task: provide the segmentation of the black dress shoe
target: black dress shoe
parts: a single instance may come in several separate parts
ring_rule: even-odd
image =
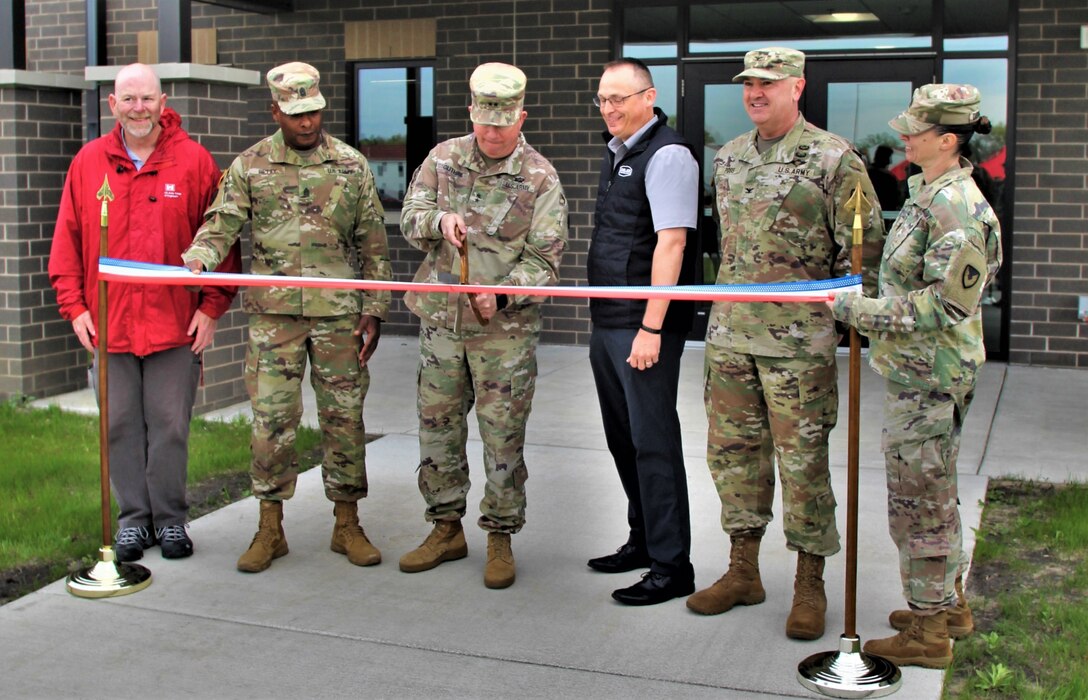
[[[652,605],[668,601],[674,598],[692,594],[695,589],[693,577],[689,575],[684,576],[663,574],[651,571],[644,574],[641,581],[629,587],[613,591],[612,597],[619,602],[628,605]]]
[[[650,566],[651,561],[648,555],[634,545],[627,543],[622,546],[613,554],[591,559],[587,563],[590,568],[603,573],[620,573]]]

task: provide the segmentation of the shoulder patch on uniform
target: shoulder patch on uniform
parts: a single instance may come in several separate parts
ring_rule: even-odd
[[[983,254],[972,246],[968,245],[962,248],[951,262],[942,287],[942,298],[969,316],[977,311],[985,283],[986,259]]]

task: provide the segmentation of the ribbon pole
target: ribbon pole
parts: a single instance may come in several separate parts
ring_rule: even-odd
[[[112,520],[110,511],[109,458],[108,441],[109,437],[108,366],[108,282],[100,277],[98,281],[98,309],[97,320],[98,344],[97,363],[99,395],[100,483],[102,536],[102,547],[112,547],[111,528]],[[108,202],[114,198],[109,190],[107,178],[98,194],[101,202],[100,227],[100,255],[106,255],[108,247]]]
[[[860,409],[860,337],[856,328],[850,325],[849,332],[848,423],[847,500],[847,547],[844,636],[856,637],[856,600],[859,475]],[[854,214],[851,256],[851,270],[853,274],[861,274],[863,233],[862,212],[862,195],[860,183],[855,189],[852,199]]]
[[[134,564],[117,562],[112,542],[109,458],[108,349],[108,292],[106,279],[100,274],[98,279],[97,360],[99,396],[100,485],[102,538],[102,545],[99,550],[99,560],[96,564],[73,573],[68,577],[66,587],[72,595],[85,598],[101,598],[129,594],[146,588],[151,582],[151,573],[147,568]],[[100,203],[100,255],[106,258],[108,247],[108,203],[115,198],[108,184],[108,174],[96,195]]]
[[[846,564],[844,632],[841,636],[839,650],[811,655],[798,664],[797,680],[808,689],[827,696],[842,698],[882,697],[896,692],[902,685],[901,673],[894,663],[881,657],[861,652],[861,641],[856,632],[856,603],[860,413],[860,335],[852,325],[849,332],[847,503]],[[858,182],[848,204],[853,210],[851,259],[852,273],[856,275],[862,272],[863,217],[872,211]]]

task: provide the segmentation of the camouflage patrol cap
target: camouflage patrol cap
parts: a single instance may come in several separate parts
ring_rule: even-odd
[[[480,125],[510,126],[516,124],[523,110],[526,75],[514,66],[502,63],[486,63],[477,67],[470,78],[469,84],[472,97],[470,112],[471,121]]]
[[[790,77],[804,77],[805,54],[800,51],[783,47],[767,47],[747,52],[744,59],[745,70],[733,77],[733,82],[741,82],[746,78],[755,78],[775,81]]]
[[[914,90],[912,102],[907,110],[889,122],[890,127],[901,134],[912,135],[924,132],[938,125],[971,125],[981,117],[979,110],[981,97],[978,89],[970,85],[946,84],[928,84]]]
[[[319,91],[320,73],[311,65],[300,62],[292,62],[275,67],[268,72],[266,77],[273,99],[284,114],[293,115],[323,109],[327,103]]]

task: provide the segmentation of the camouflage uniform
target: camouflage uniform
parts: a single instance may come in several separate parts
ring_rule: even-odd
[[[420,421],[419,488],[427,504],[427,521],[460,519],[465,513],[469,479],[466,449],[468,412],[475,402],[484,448],[486,483],[479,526],[487,531],[517,533],[524,523],[526,470],[523,455],[525,429],[535,385],[536,370],[535,351],[541,326],[540,305],[545,297],[509,294],[508,303],[484,327],[475,320],[464,294],[406,293],[405,304],[421,319],[418,406]],[[514,152],[489,167],[477,149],[473,135],[446,140],[434,148],[414,175],[401,214],[401,228],[408,242],[427,253],[414,281],[432,282],[459,269],[458,251],[443,238],[439,224],[444,213],[455,212],[465,218],[471,283],[519,286],[553,284],[558,281],[560,256],[567,242],[567,203],[554,168],[520,136]]]
[[[962,425],[972,398],[976,375],[985,358],[981,312],[981,295],[1001,264],[1000,231],[996,216],[972,179],[970,162],[960,159],[960,165],[927,184],[920,173],[909,180],[911,194],[889,234],[880,266],[879,299],[852,295],[836,297],[833,313],[870,337],[869,365],[887,380],[882,447],[885,453],[888,491],[889,531],[899,550],[904,596],[915,609],[951,608],[955,602],[954,581],[966,566],[958,508],[956,462]]]
[[[840,549],[834,514],[836,502],[829,481],[827,438],[837,419],[836,349],[839,337],[828,309],[821,305],[773,303],[714,302],[706,338],[704,398],[709,422],[708,463],[722,501],[722,526],[730,535],[762,535],[771,519],[775,477],[772,456],[777,457],[783,489],[784,528],[790,549],[829,557]],[[877,201],[863,163],[846,140],[812,126],[800,115],[791,129],[761,155],[756,149],[756,129],[726,144],[714,158],[714,182],[722,235],[722,260],[717,283],[766,283],[824,279],[849,273],[853,212],[845,206],[858,182],[869,201]],[[864,267],[872,286],[884,232],[878,208],[868,211],[863,247]]]
[[[251,472],[255,497],[279,502],[292,496],[298,463],[294,447],[295,431],[302,414],[301,381],[308,356],[323,437],[323,468],[326,496],[335,501],[355,501],[367,494],[362,407],[370,375],[357,362],[361,339],[353,335],[361,314],[384,319],[389,303],[389,292],[283,287],[248,287],[242,305],[249,314],[250,335],[246,361],[246,381],[254,413]],[[195,260],[212,270],[249,220],[252,224],[253,249],[250,271],[254,274],[341,278],[355,278],[355,263],[366,279],[388,280],[391,276],[383,212],[369,166],[360,152],[324,133],[316,149],[304,155],[287,146],[280,130],[239,155],[223,176],[218,197],[206,214],[204,223],[183,259],[188,263]]]

